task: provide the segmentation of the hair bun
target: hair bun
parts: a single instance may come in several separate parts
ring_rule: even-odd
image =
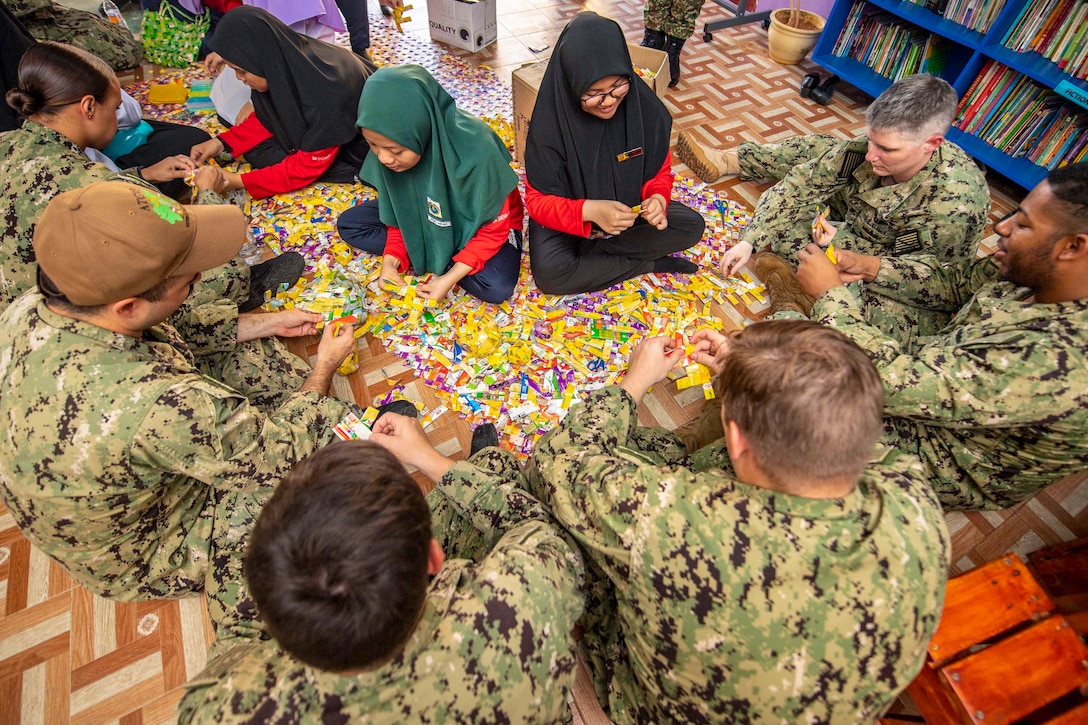
[[[40,96],[26,91],[18,87],[7,90],[6,99],[8,105],[24,118],[31,116],[39,112],[43,106],[43,102]]]

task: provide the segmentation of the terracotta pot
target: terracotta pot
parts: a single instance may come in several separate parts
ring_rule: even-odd
[[[808,11],[799,11],[800,23],[801,27],[797,28],[787,25],[791,12],[787,7],[771,13],[768,34],[769,54],[772,60],[784,64],[795,64],[801,61],[815,46],[826,21],[823,17]]]

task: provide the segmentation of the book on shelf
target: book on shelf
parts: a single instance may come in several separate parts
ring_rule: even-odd
[[[1036,145],[1042,134],[1053,122],[1061,109],[1061,101],[1055,96],[1051,95],[1042,99],[1017,135],[1009,139],[1003,147],[1010,156],[1023,156]]]
[[[1012,75],[1016,76],[1008,91],[995,101],[989,108],[976,135],[994,145],[995,132],[1018,113],[1023,106],[1028,103],[1038,92],[1037,87],[1027,77],[1013,71],[1009,71]]]
[[[925,64],[929,72],[940,73],[947,65],[947,54],[942,44],[933,42],[931,34],[913,25],[902,22],[895,15],[860,0],[852,5],[842,29],[833,47],[832,54],[841,57],[848,57],[867,66],[876,73],[893,81],[920,72]]]
[[[974,118],[982,104],[988,99],[996,83],[1003,77],[1002,71],[1004,65],[989,60],[979,75],[965,94],[960,103],[960,109],[957,115],[956,126],[965,132],[970,133],[968,125]]]
[[[1045,94],[1037,94],[1035,98],[1027,104],[1001,128],[996,131],[994,140],[990,141],[995,147],[1005,149],[1009,155],[1015,155],[1014,150],[1020,141],[1026,136],[1032,125],[1040,120],[1039,111],[1045,101]]]
[[[919,6],[971,30],[984,34],[988,33],[997,17],[1008,0],[906,0],[912,4]]]
[[[849,12],[838,37],[835,44],[832,49],[832,55],[840,57],[844,56],[848,47],[850,46],[857,30],[860,21],[867,7],[871,7],[865,2],[859,0],[854,3]]]
[[[1081,133],[1079,137],[1070,150],[1058,164],[1060,167],[1071,163],[1078,163],[1085,160],[1088,155],[1088,130]]]
[[[1065,24],[1064,30],[1054,43],[1052,51],[1047,57],[1058,64],[1059,68],[1065,68],[1077,49],[1076,41],[1077,35],[1082,35],[1088,26],[1085,22],[1085,18],[1088,17],[1088,2],[1082,2],[1076,9],[1071,21]]]
[[[1086,56],[1088,56],[1088,0],[1040,0],[1036,3],[1026,4],[1002,40],[1001,45],[1015,52],[1035,52],[1055,64],[1059,69],[1081,79],[1088,73]]]
[[[1068,132],[1064,134],[1063,139],[1054,153],[1044,161],[1048,168],[1054,168],[1069,157],[1070,151],[1080,137],[1088,132],[1088,119],[1082,117],[1075,119]]]
[[[996,76],[990,85],[982,91],[973,108],[968,110],[968,122],[964,130],[969,133],[976,134],[980,133],[991,119],[993,114],[1010,94],[1019,94],[1026,82],[1026,77],[1000,64],[994,64],[999,67]]]
[[[1029,48],[1040,52],[1048,46],[1054,34],[1062,25],[1071,8],[1079,0],[1058,0],[1058,3],[1047,17],[1040,29],[1028,44]]]
[[[938,35],[930,34],[926,40],[920,67],[920,72],[939,76],[947,68],[948,52],[948,47]]]
[[[1050,15],[1059,0],[1040,0],[1032,3],[1025,3],[1025,7],[1017,21],[1009,30],[1002,44],[1012,50],[1019,52],[1025,50],[1030,41],[1041,28],[1043,24]]]

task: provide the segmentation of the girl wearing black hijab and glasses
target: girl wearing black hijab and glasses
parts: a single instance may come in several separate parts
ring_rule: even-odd
[[[253,90],[251,99],[255,111],[227,132],[192,148],[191,158],[198,163],[225,151],[244,156],[254,170],[244,174],[226,174],[226,190],[243,188],[256,199],[294,191],[314,182],[353,183],[368,150],[355,125],[359,100],[365,80],[376,67],[350,50],[300,35],[261,7],[243,6],[225,13],[209,45],[235,72],[239,79]]]
[[[529,237],[531,267],[538,289],[548,294],[570,294],[600,290],[647,272],[695,272],[699,268],[690,261],[669,255],[695,245],[702,237],[705,224],[700,214],[670,199],[673,180],[669,147],[671,116],[649,86],[635,77],[625,39],[618,23],[591,12],[580,12],[563,30],[543,79],[532,116],[526,144],[526,206],[530,214]]]

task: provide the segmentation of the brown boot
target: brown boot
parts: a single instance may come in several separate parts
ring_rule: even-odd
[[[685,131],[681,131],[678,136],[676,147],[678,157],[705,183],[713,183],[725,175],[739,175],[739,162],[736,149],[720,150],[707,148],[699,144],[689,135]]]
[[[783,259],[767,251],[756,255],[753,260],[752,269],[764,284],[771,299],[770,313],[789,311],[799,312],[808,317],[815,302],[814,298],[804,292],[791,265]]]

